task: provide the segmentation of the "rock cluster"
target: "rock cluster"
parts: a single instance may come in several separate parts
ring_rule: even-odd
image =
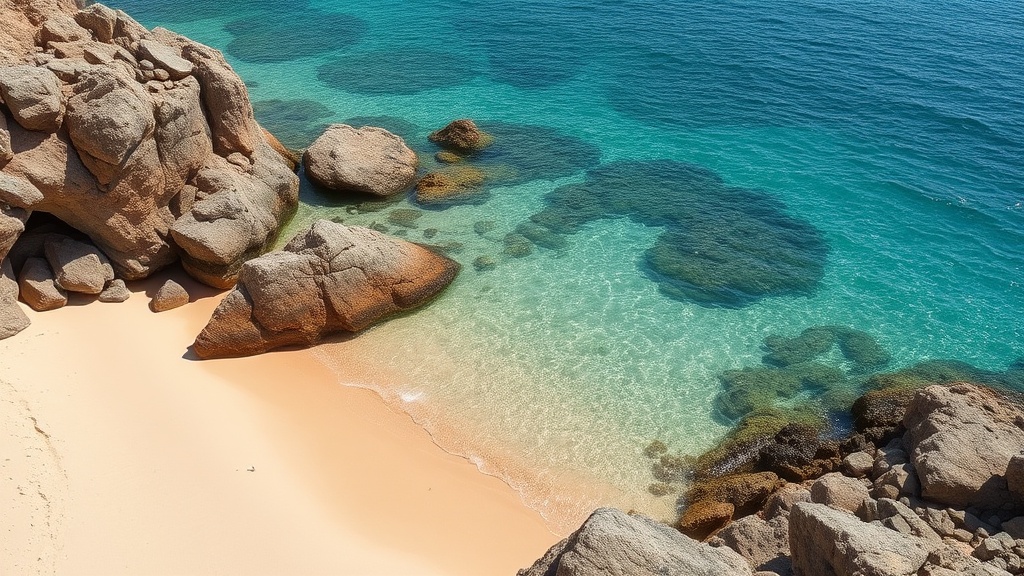
[[[325,220],[319,220],[297,235],[280,251],[272,252],[243,263],[236,287],[220,304],[194,344],[194,351],[201,358],[251,355],[288,345],[310,345],[329,333],[340,331],[356,332],[385,317],[420,306],[441,292],[457,276],[459,264],[418,245],[365,228],[351,227]]]
[[[221,289],[231,286],[243,261],[265,251],[297,202],[298,180],[284,159],[269,145],[253,115],[244,84],[217,51],[160,28],[149,31],[123,12],[96,3],[80,10],[71,0],[16,0],[0,7],[0,157],[0,259],[13,248],[32,212],[50,213],[90,239],[86,245],[75,239],[45,249],[45,261],[24,259],[10,263],[13,275],[36,292],[24,297],[44,307],[55,306],[65,289],[98,295],[114,277],[129,280],[142,278],[180,259],[187,271],[201,281]],[[0,315],[11,309],[1,300]]]
[[[1024,574],[1024,408],[1004,394],[978,385],[960,383],[951,385],[935,385],[907,393],[900,423],[893,423],[890,411],[866,410],[879,418],[860,421],[860,430],[881,430],[893,439],[878,449],[860,433],[860,449],[847,452],[837,470],[798,483],[778,481],[779,488],[764,496],[760,487],[769,485],[768,473],[730,475],[716,482],[699,484],[699,493],[690,492],[696,502],[684,514],[681,528],[702,537],[713,531],[706,544],[738,553],[748,562],[745,569],[722,570],[716,573],[809,576],[931,576]],[[703,557],[696,541],[686,538],[685,542],[657,540],[673,547],[671,551],[639,552],[642,542],[581,548],[576,541],[587,526],[554,548],[532,568],[520,574],[568,574],[555,562],[570,549],[588,555],[587,566],[614,566],[622,548],[661,559],[673,554],[695,559]],[[645,574],[697,574],[680,562],[658,573],[659,567],[617,572]],[[730,522],[744,505],[754,513]],[[545,573],[538,565],[558,568]]]

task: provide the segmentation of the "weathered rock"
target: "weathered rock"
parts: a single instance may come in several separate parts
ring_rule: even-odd
[[[811,502],[811,498],[810,491],[801,485],[792,483],[787,483],[775,491],[766,501],[764,515],[766,519],[770,520],[780,516],[788,515],[796,503],[803,502]]]
[[[64,14],[54,14],[47,18],[40,31],[40,41],[44,46],[51,45],[56,42],[74,42],[92,39],[92,34],[87,30],[78,24],[72,16]]]
[[[0,271],[0,339],[5,339],[18,333],[30,325],[30,320],[17,302],[19,294],[19,287],[9,260],[4,259]]]
[[[795,576],[816,576],[824,574],[839,576],[915,576],[928,559],[929,554],[939,545],[922,539],[902,534],[877,525],[862,522],[854,516],[817,503],[798,503],[790,514],[790,548]]]
[[[690,537],[699,540],[704,540],[707,536],[724,527],[732,518],[735,508],[732,504],[712,501],[702,500],[689,505],[685,509],[679,522],[679,528],[681,532]]]
[[[174,280],[168,279],[158,289],[154,295],[150,303],[150,307],[153,312],[162,312],[183,306],[189,302],[190,297],[186,289]]]
[[[787,516],[779,516],[767,521],[754,514],[734,521],[716,534],[709,542],[713,545],[725,545],[743,556],[754,570],[767,570],[786,575],[791,568],[789,537],[789,522]]]
[[[1005,476],[1011,459],[1024,449],[1024,431],[1020,427],[1024,420],[1024,413],[991,390],[968,384],[958,384],[951,386],[931,386],[918,392],[910,403],[904,422],[907,429],[905,440],[919,478],[924,498],[962,508],[974,506],[984,509],[997,509],[1009,503],[1019,509],[1024,503],[1024,494],[1014,494],[1009,490]]]
[[[306,150],[303,159],[307,174],[320,185],[333,190],[364,193],[380,196],[388,196],[408,189],[413,182],[418,161],[415,154],[401,138],[381,128],[373,127],[354,128],[343,124],[333,124]]]
[[[915,536],[936,542],[941,541],[941,537],[919,516],[911,509],[899,501],[884,498],[878,500],[876,504],[877,518],[885,526],[898,532]]]
[[[6,116],[0,110],[0,168],[1,168],[12,159],[14,154],[13,152],[10,133],[7,124]]]
[[[871,454],[861,451],[848,454],[842,461],[842,468],[844,473],[855,478],[861,478],[866,476],[872,471],[874,464],[874,459]]]
[[[469,166],[458,166],[441,171],[428,173],[417,182],[415,187],[417,203],[426,204],[438,204],[451,203],[469,198],[479,194],[481,190],[480,186],[485,180],[484,173],[479,169]]]
[[[310,345],[326,334],[338,331],[356,332],[389,315],[420,306],[438,294],[453,280],[459,268],[457,263],[417,245],[364,228],[350,227],[320,219],[293,238],[284,249],[246,262],[241,268],[237,287],[219,305],[210,321],[197,338],[193,349],[200,358],[250,355],[287,345]]]
[[[481,150],[493,144],[493,137],[480,130],[472,119],[460,119],[452,122],[443,128],[432,133],[428,136],[429,140],[445,148],[459,152],[471,152]]]
[[[27,65],[0,67],[0,96],[19,125],[28,130],[54,132],[60,127],[65,111],[65,103],[58,78],[50,70]]]
[[[75,21],[81,26],[91,31],[95,39],[103,43],[108,43],[113,40],[115,29],[118,19],[118,12],[102,4],[92,4],[78,11],[74,16]]]
[[[165,71],[171,80],[180,80],[191,74],[194,68],[192,63],[181,57],[179,50],[152,40],[143,39],[138,42],[138,50],[141,57],[153,62],[156,67]]]
[[[810,488],[811,498],[813,502],[827,505],[837,509],[856,514],[870,497],[868,489],[861,481],[844,476],[838,473],[829,473],[817,479]]]
[[[114,280],[114,271],[107,257],[96,247],[70,238],[48,240],[45,245],[45,254],[51,268],[54,272],[56,284],[66,291],[88,294],[100,294],[108,281]]]
[[[698,502],[704,500],[732,503],[739,514],[749,513],[757,510],[773,492],[783,484],[777,475],[771,472],[737,474],[703,481],[693,484],[687,496],[689,502]]]
[[[600,508],[592,514],[580,529],[555,546],[532,566],[518,572],[519,576],[670,576],[750,576],[752,572],[744,559],[731,549],[724,547],[715,548],[686,537],[669,527],[642,516],[631,516],[611,508]]]
[[[123,302],[129,299],[131,295],[122,279],[114,279],[105,287],[98,297],[99,302],[112,303],[118,303]]]
[[[64,291],[55,284],[53,273],[45,259],[33,257],[26,260],[22,268],[19,279],[20,296],[29,306],[38,311],[45,311],[59,308],[67,304],[67,297]]]

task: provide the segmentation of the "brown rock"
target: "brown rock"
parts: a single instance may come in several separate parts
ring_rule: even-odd
[[[30,325],[30,320],[17,302],[19,289],[10,261],[5,259],[0,268],[0,339],[8,338],[20,332]]]
[[[461,200],[479,193],[481,184],[485,181],[484,173],[479,169],[469,166],[460,166],[447,169],[443,171],[429,173],[419,180],[416,185],[416,201],[422,204],[441,204]]]
[[[746,514],[756,511],[774,491],[784,484],[777,475],[771,472],[752,473],[738,474],[705,480],[695,483],[688,493],[687,498],[689,502],[697,502],[703,500],[722,502],[727,502],[734,505],[738,514]]]
[[[252,355],[285,345],[310,345],[326,334],[338,331],[356,332],[392,314],[420,306],[438,294],[453,280],[459,269],[458,264],[417,245],[364,228],[350,227],[320,219],[291,240],[282,251],[273,252],[246,262],[241,268],[237,286],[220,304],[194,344],[195,353],[202,358]]]
[[[122,279],[114,279],[105,287],[98,297],[99,302],[112,303],[118,303],[123,302],[129,299],[131,295]]]
[[[435,158],[438,162],[448,164],[454,164],[459,163],[464,161],[464,157],[449,151],[440,151],[435,154]]]
[[[113,268],[104,254],[95,246],[67,238],[53,239],[46,242],[44,248],[47,260],[55,274],[55,281],[58,286],[66,291],[88,294],[100,294],[107,282],[114,279]]]
[[[731,520],[735,511],[735,507],[729,503],[702,500],[686,506],[679,523],[679,528],[682,533],[697,540],[704,540],[709,536],[727,525]]]
[[[810,489],[812,501],[817,503],[824,504],[837,509],[856,514],[863,506],[865,501],[870,499],[869,490],[861,481],[844,476],[838,473],[830,473],[821,477],[814,482]]]
[[[64,98],[58,78],[50,70],[26,65],[0,68],[0,96],[17,122],[26,129],[48,132],[56,131],[62,123],[65,110]]]
[[[303,159],[307,174],[320,185],[332,190],[364,193],[380,196],[387,196],[406,190],[412,185],[418,163],[417,157],[401,138],[381,128],[373,127],[354,128],[343,124],[333,124],[306,150]]]
[[[153,312],[162,312],[183,306],[189,302],[190,297],[186,289],[178,283],[173,280],[167,279],[160,287],[154,295],[150,303],[150,307]]]
[[[33,257],[26,260],[20,274],[19,281],[20,296],[29,306],[38,311],[45,311],[63,307],[67,302],[66,293],[55,284],[53,274],[48,263],[43,258]]]
[[[493,137],[481,131],[471,119],[460,119],[452,122],[445,127],[428,135],[429,140],[445,148],[460,152],[471,152],[481,150],[493,144]]]

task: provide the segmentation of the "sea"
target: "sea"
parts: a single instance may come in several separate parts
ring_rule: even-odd
[[[1024,7],[1015,1],[649,0],[299,0],[288,2],[220,0],[111,0],[148,27],[163,26],[219,49],[247,84],[258,120],[289,147],[304,149],[331,123],[381,126],[401,136],[420,157],[420,174],[471,169],[484,178],[468,197],[446,204],[420,204],[411,192],[384,203],[320,190],[303,178],[300,205],[281,242],[318,217],[370,227],[436,247],[463,265],[457,280],[434,302],[349,338],[331,340],[314,351],[342,385],[370,388],[422,425],[440,446],[507,482],[560,533],[566,533],[597,505],[613,505],[670,520],[678,509],[678,493],[657,496],[657,455],[645,449],[658,439],[670,455],[697,456],[720,440],[744,412],[723,408],[723,394],[736,370],[766,368],[765,352],[813,327],[828,326],[877,352],[866,365],[838,344],[815,352],[814,361],[838,371],[845,398],[862,391],[869,376],[939,359],[998,375],[1024,364],[1024,151]],[[428,134],[459,118],[470,118],[495,138],[491,147],[452,166],[437,161]],[[768,401],[784,405],[820,399],[821,389],[802,381],[804,388]],[[850,424],[834,404],[818,403],[836,430]]]

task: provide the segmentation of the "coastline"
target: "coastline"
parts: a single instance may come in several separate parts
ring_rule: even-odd
[[[35,427],[12,434],[14,461],[6,460],[3,485],[12,512],[30,500],[47,502],[48,518],[8,512],[0,533],[25,535],[0,556],[0,563],[27,573],[265,573],[456,574],[511,573],[528,564],[559,538],[548,530],[539,515],[522,504],[517,493],[497,478],[481,474],[471,462],[440,450],[411,418],[390,408],[372,391],[344,386],[307,350],[282,351],[248,358],[197,362],[188,358],[187,348],[222,296],[178,273],[172,275],[189,289],[194,301],[184,307],[158,314],[148,311],[148,297],[167,273],[130,285],[132,297],[121,305],[76,300],[63,309],[42,314],[28,311],[33,323],[22,335],[0,342],[0,353],[10,360],[0,376],[3,409],[32,417]]]

